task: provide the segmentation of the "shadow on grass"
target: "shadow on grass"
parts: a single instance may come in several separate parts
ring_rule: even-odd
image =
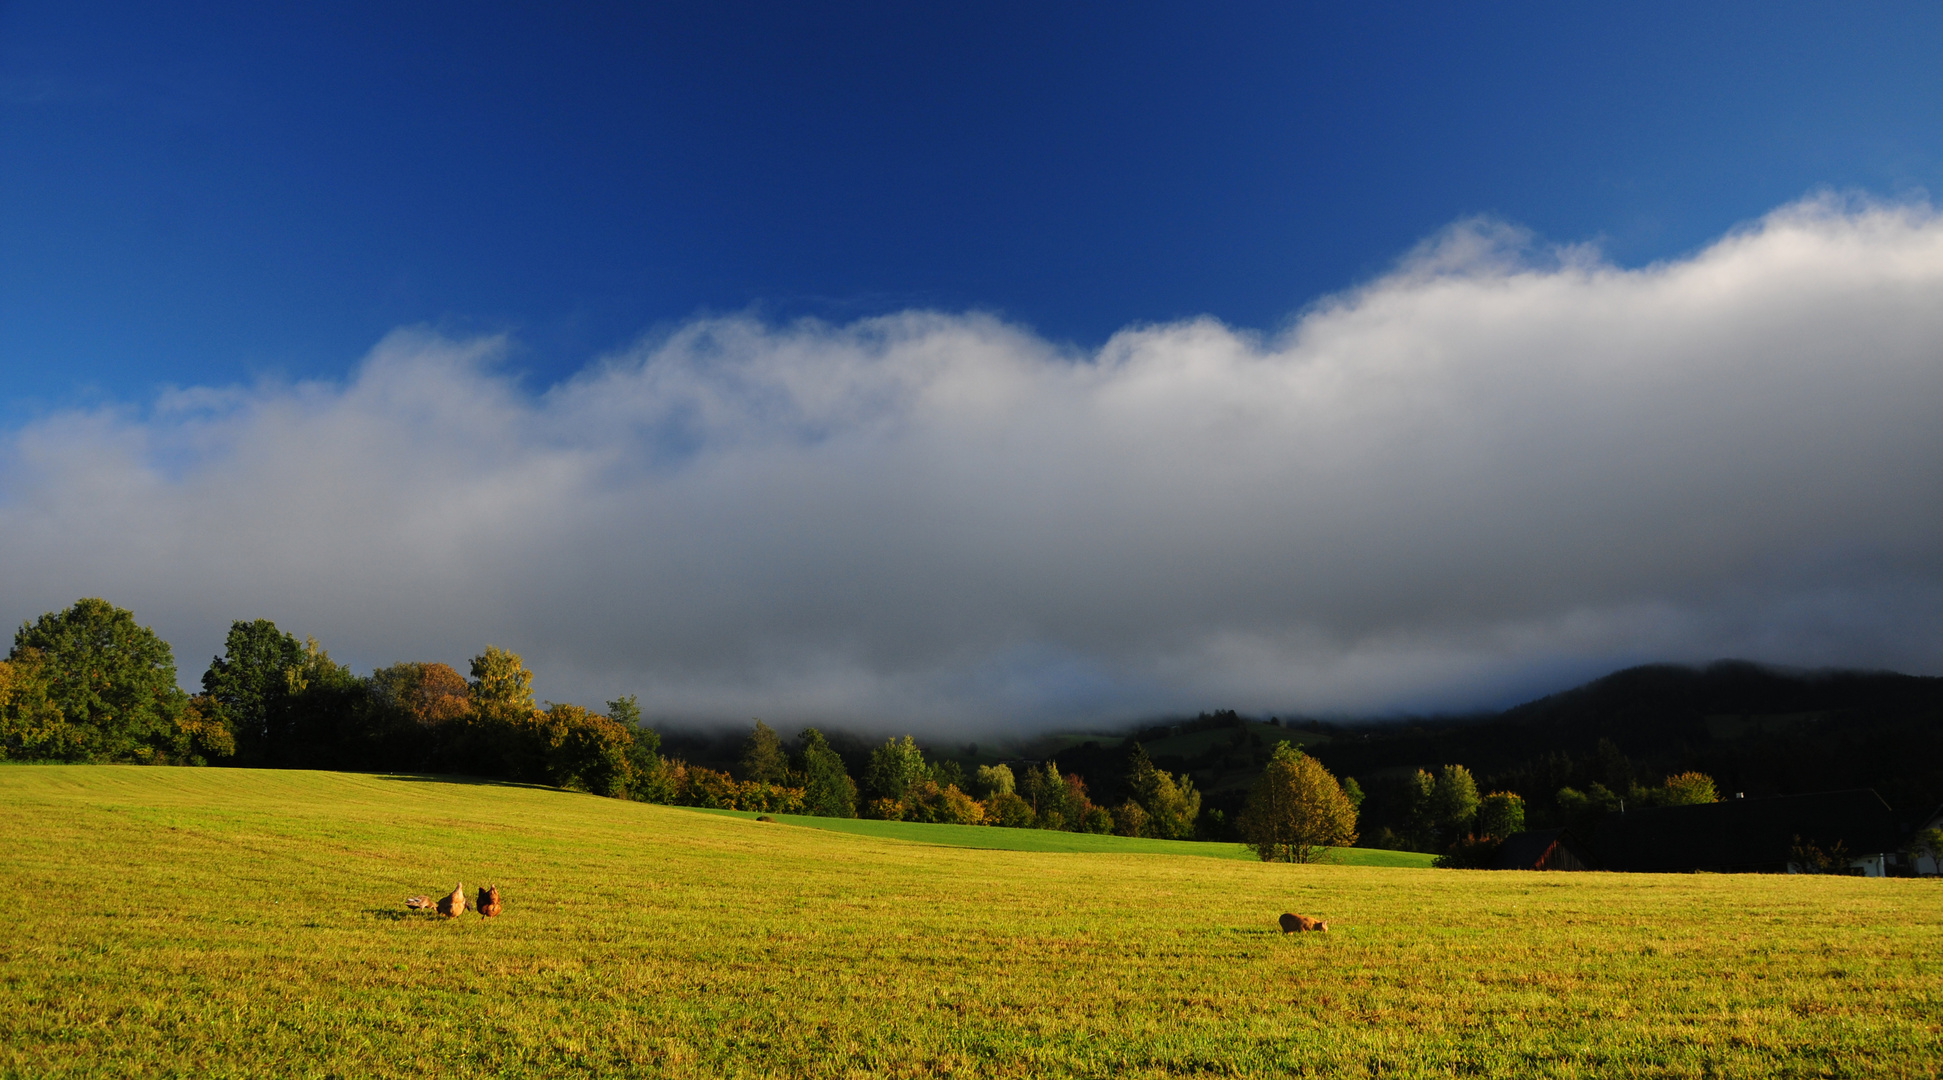
[[[567,792],[567,789],[544,784],[456,774],[384,773],[369,774],[376,779],[412,783],[444,784],[470,786],[487,786],[561,792]]]
[[[434,910],[413,910],[400,907],[369,907],[362,909],[361,914],[374,921],[401,923],[441,923],[455,921],[439,914]],[[467,914],[474,914],[469,905]]]

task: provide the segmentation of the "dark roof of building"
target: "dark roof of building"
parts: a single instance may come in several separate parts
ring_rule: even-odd
[[[1604,869],[1639,872],[1736,871],[1785,871],[1798,840],[1829,852],[1838,844],[1852,856],[1899,850],[1906,832],[1891,809],[1873,790],[1864,788],[1760,799],[1732,799],[1716,803],[1607,813],[1599,819],[1588,842]]]
[[[1564,833],[1564,829],[1547,829],[1526,831],[1513,834],[1504,841],[1493,863],[1493,869],[1532,869]]]
[[[1491,869],[1508,870],[1530,870],[1540,868],[1540,864],[1556,846],[1563,846],[1573,855],[1577,865],[1567,864],[1572,869],[1593,868],[1597,865],[1585,845],[1567,829],[1556,828],[1541,830],[1532,830],[1515,833],[1504,841],[1492,863]]]

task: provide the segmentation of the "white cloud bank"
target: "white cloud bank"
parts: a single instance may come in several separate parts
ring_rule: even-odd
[[[1943,672],[1943,220],[1928,208],[1821,201],[1792,205],[1686,259],[1626,271],[1577,248],[1538,252],[1513,230],[1472,222],[1432,240],[1387,276],[1312,309],[1271,339],[1205,320],[1130,329],[1081,356],[992,318],[915,312],[843,326],[700,320],[534,396],[498,371],[502,343],[402,331],[384,340],[347,382],[185,390],[137,407],[53,415],[10,434],[0,455],[0,612],[20,620],[93,594],[132,608],[176,643],[186,682],[197,677],[231,619],[269,617],[364,667],[401,659],[462,660],[490,641],[526,654],[546,696],[589,703],[635,690],[653,716],[928,728],[1066,723],[1215,707],[1284,711],[1473,705],[1640,659],[1751,659]]]

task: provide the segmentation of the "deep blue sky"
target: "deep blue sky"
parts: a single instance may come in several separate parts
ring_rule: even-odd
[[[1900,197],[1943,184],[1943,13],[1939,5],[1598,5],[672,4],[552,7],[459,5],[117,5],[28,2],[0,6],[0,419],[101,399],[141,401],[158,386],[345,373],[384,332],[405,324],[514,333],[519,365],[542,385],[658,326],[705,311],[849,317],[915,306],[996,311],[1058,340],[1094,345],[1125,324],[1209,313],[1244,327],[1272,329],[1307,301],[1374,275],[1424,236],[1464,215],[1496,214],[1555,240],[1595,240],[1626,265],[1679,254],[1818,186]]]

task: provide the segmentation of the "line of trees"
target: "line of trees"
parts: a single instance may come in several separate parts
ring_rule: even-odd
[[[93,597],[21,625],[0,670],[0,759],[197,764],[461,773],[552,784],[621,798],[749,810],[1057,829],[1172,839],[1240,839],[1268,858],[1303,860],[1351,842],[1440,854],[1449,866],[1487,861],[1504,838],[1526,827],[1586,826],[1611,809],[1716,802],[1713,777],[1687,766],[1662,777],[1602,737],[1587,752],[1553,750],[1489,773],[1489,794],[1463,764],[1422,770],[1406,762],[1458,757],[1490,765],[1492,748],[1519,733],[1500,724],[1329,733],[1308,751],[1270,741],[1232,711],[1138,733],[1122,744],[1088,742],[1061,751],[1073,770],[1052,761],[976,766],[927,757],[909,736],[870,749],[806,728],[788,743],[758,720],[739,758],[691,740],[679,754],[668,754],[631,696],[604,703],[602,710],[533,701],[532,676],[518,655],[489,646],[462,672],[442,663],[399,663],[358,676],[310,639],[300,640],[266,620],[233,623],[194,695],[180,690],[171,646],[127,611]],[[1157,766],[1141,743],[1181,732],[1234,728],[1234,739],[1209,741],[1198,758],[1162,757],[1178,774]],[[1559,700],[1645,679],[1653,685],[1755,677],[1719,664],[1704,673],[1650,670],[1622,673]],[[1896,677],[1880,687],[1860,676],[1862,690],[1894,698],[1918,716],[1929,682]],[[1821,693],[1828,688],[1762,673],[1767,695]],[[1750,700],[1768,710],[1796,700],[1755,694]],[[1337,781],[1323,761],[1369,782],[1369,798],[1353,776]],[[1260,767],[1245,797],[1236,782]],[[1189,769],[1213,790],[1205,801]]]
[[[746,740],[736,774],[664,756],[658,733],[644,726],[633,696],[606,702],[605,711],[533,700],[532,674],[515,653],[488,645],[463,674],[443,663],[405,662],[358,676],[311,639],[299,640],[267,620],[235,621],[193,696],[180,690],[171,646],[126,610],[92,597],[23,625],[0,669],[0,759],[200,765],[218,762],[251,766],[460,773],[555,785],[617,798],[718,808],[1106,833],[1164,839],[1192,839],[1201,816],[1202,797],[1188,777],[1157,768],[1137,742],[1128,752],[1123,801],[1111,808],[1093,802],[1086,781],[1050,760],[1015,771],[1006,764],[980,766],[969,778],[956,760],[928,759],[911,736],[890,739],[867,755],[860,786],[821,730],[807,728],[789,746],[760,719]],[[1311,759],[1302,759],[1299,799],[1257,816],[1263,858],[1311,858],[1317,845],[1353,843],[1355,811],[1339,784]],[[1309,786],[1326,781],[1332,825],[1304,828],[1296,842],[1280,839],[1287,807],[1313,798]]]
[[[1463,765],[1448,764],[1435,771],[1419,769],[1407,777],[1380,786],[1385,799],[1384,823],[1369,839],[1372,847],[1439,853],[1447,866],[1478,865],[1494,854],[1503,840],[1527,827],[1528,805],[1524,795],[1515,791],[1495,791],[1484,795],[1471,771]],[[1626,806],[1637,808],[1711,803],[1719,800],[1715,781],[1704,773],[1689,771],[1666,776],[1656,787],[1631,783],[1619,794],[1594,781],[1583,792],[1570,786],[1558,788],[1553,800],[1558,809],[1556,824],[1586,829],[1604,813]]]
[[[0,758],[462,773],[542,783],[619,798],[740,810],[1064,830],[1172,840],[1228,829],[1202,812],[1202,796],[1188,775],[1159,769],[1136,740],[1127,749],[1118,805],[1096,804],[1085,779],[1049,760],[1033,765],[979,765],[970,776],[957,760],[928,758],[911,736],[889,739],[863,757],[857,779],[823,732],[807,727],[789,744],[758,719],[733,770],[707,768],[665,755],[632,695],[607,702],[604,711],[534,700],[531,673],[517,654],[489,645],[462,673],[443,663],[401,662],[359,677],[311,639],[300,640],[266,620],[234,622],[194,696],[179,689],[171,646],[127,611],[92,597],[22,625],[0,670]],[[1449,764],[1381,784],[1387,802],[1371,845],[1440,853],[1445,866],[1481,865],[1526,824],[1526,799],[1514,790],[1482,793],[1469,768]],[[1318,760],[1285,741],[1274,748],[1230,831],[1267,859],[1307,862],[1356,841],[1365,792],[1353,777],[1339,781]],[[1553,801],[1562,824],[1585,825],[1613,808],[1713,803],[1719,795],[1710,776],[1689,770],[1642,787],[1607,742],[1599,749],[1626,784],[1619,791],[1597,782],[1559,788]]]
[[[491,646],[470,662],[470,678],[441,663],[401,663],[359,677],[310,639],[300,641],[268,621],[235,622],[202,679],[202,694],[189,695],[178,687],[171,646],[126,610],[92,597],[22,625],[0,670],[0,757],[12,759],[200,765],[219,761],[244,765],[344,769],[462,772],[546,783],[620,796],[660,769],[654,733],[640,728],[633,698],[610,702],[604,715],[570,704],[535,705],[529,674],[519,656]]]
[[[1125,781],[1131,794],[1116,808],[1093,803],[1086,782],[1076,774],[1062,773],[1055,759],[1023,768],[1020,776],[1009,764],[980,765],[969,777],[957,760],[928,759],[913,737],[891,738],[869,752],[863,768],[861,789],[844,771],[842,759],[814,729],[798,737],[798,754],[787,758],[776,734],[758,720],[742,755],[745,783],[800,784],[805,793],[805,812],[920,822],[1031,828],[1169,839],[1192,839],[1201,801],[1190,780],[1158,770],[1136,745]]]
[[[1439,853],[1438,866],[1459,868],[1489,866],[1506,838],[1527,828],[1526,799],[1515,791],[1498,791],[1482,796],[1470,770],[1461,765],[1445,765],[1435,773],[1420,769],[1402,783],[1403,803],[1402,828],[1382,827],[1372,846]],[[1656,788],[1632,784],[1623,797],[1594,782],[1584,793],[1567,786],[1558,790],[1556,801],[1568,826],[1586,829],[1604,813],[1629,805],[1637,808],[1692,805],[1716,802],[1719,798],[1714,780],[1705,774],[1691,771],[1670,775]]]

